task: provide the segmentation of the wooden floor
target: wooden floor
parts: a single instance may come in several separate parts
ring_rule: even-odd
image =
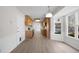
[[[31,39],[27,39],[24,41],[14,49],[11,53],[75,53],[79,52],[79,51],[78,51],[66,44],[62,42],[57,41],[48,39],[42,36],[38,33]]]

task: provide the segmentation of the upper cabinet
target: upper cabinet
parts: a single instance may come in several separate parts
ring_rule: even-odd
[[[32,25],[32,18],[30,16],[26,15],[25,18],[25,25]]]
[[[43,26],[47,28],[49,26],[50,22],[50,18],[48,18],[46,17],[43,21]]]

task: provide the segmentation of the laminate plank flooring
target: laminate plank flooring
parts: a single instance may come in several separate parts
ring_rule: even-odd
[[[44,37],[39,33],[35,34],[35,36],[31,39],[27,39],[25,40],[14,49],[11,53],[78,53],[79,51],[76,50],[70,46],[62,42],[57,41],[48,39]]]

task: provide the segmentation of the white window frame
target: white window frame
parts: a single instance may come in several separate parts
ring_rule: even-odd
[[[78,29],[79,23],[78,25],[79,20],[78,22],[79,18],[78,15],[79,17],[79,12],[77,11],[75,12],[73,12],[67,15],[66,16],[66,36],[70,38],[74,38],[79,40],[78,35]],[[73,15],[74,13],[75,17],[75,37],[69,36],[68,33],[68,16]]]
[[[54,34],[57,35],[61,35],[62,34],[62,17],[61,17],[57,19],[61,19],[61,21],[59,22],[55,21],[54,24],[54,29],[55,27],[54,32]],[[61,34],[55,34],[55,29],[56,31],[55,25],[56,27],[55,23],[61,23]]]

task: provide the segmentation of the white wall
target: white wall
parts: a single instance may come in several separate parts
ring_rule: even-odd
[[[74,47],[74,48],[79,49],[79,40],[74,38],[71,38],[67,36],[67,32],[66,28],[67,30],[67,26],[66,22],[67,18],[63,19],[63,31],[62,29],[63,35],[63,41],[69,44]],[[58,18],[67,16],[67,15],[76,11],[79,9],[79,7],[74,6],[76,7],[71,6],[73,7],[66,7],[59,12],[54,16],[56,20],[57,18],[58,20]]]
[[[22,38],[22,42],[24,39],[24,29],[25,31],[24,24],[24,15],[15,7],[0,7],[0,52],[10,52],[20,43],[19,40],[19,36],[23,37]]]

